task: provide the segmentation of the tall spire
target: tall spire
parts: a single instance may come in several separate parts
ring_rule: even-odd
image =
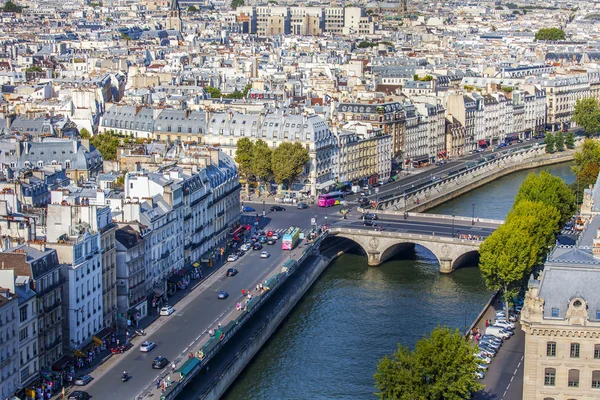
[[[170,11],[180,11],[180,9],[179,5],[178,0],[171,0]]]

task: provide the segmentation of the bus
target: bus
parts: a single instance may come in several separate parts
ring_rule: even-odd
[[[327,194],[321,195],[318,198],[318,206],[323,207],[330,207],[335,205],[339,205],[344,196],[344,193],[340,191],[335,191],[337,192],[332,192]]]
[[[298,242],[300,234],[300,228],[296,227],[290,227],[284,234],[282,238],[282,250],[292,250]]]
[[[232,234],[232,237],[234,241],[240,241],[245,233],[251,231],[251,229],[252,229],[250,225],[241,225],[240,227],[235,230]]]

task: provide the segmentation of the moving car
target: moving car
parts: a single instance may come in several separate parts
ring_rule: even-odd
[[[226,276],[231,277],[232,277],[238,274],[238,270],[234,268],[229,268],[226,272]]]
[[[270,257],[270,253],[269,253],[266,251],[262,251],[260,257],[261,258],[268,258]]]
[[[271,236],[274,240],[278,240],[280,238],[278,233],[274,232],[272,236]]]
[[[144,341],[140,346],[140,351],[143,352],[149,352],[155,348],[156,347],[156,343],[149,341]]]
[[[162,369],[166,366],[167,366],[169,362],[165,357],[159,356],[155,358],[152,363],[152,368],[155,369]]]
[[[297,209],[305,209],[309,208],[308,204],[307,204],[303,202],[299,203],[298,202]]]
[[[255,212],[256,210],[252,207],[248,206],[244,206],[242,209],[243,212]]]
[[[86,400],[90,399],[90,395],[87,392],[83,391],[74,391],[68,395],[68,400]]]
[[[240,250],[245,251],[245,252],[249,250],[250,250],[251,246],[251,243],[247,243],[249,242],[245,243],[240,247]]]
[[[240,257],[236,254],[230,254],[227,259],[228,262],[234,262],[238,260],[239,258]]]
[[[75,380],[74,384],[78,386],[84,386],[91,382],[93,379],[94,378],[89,375],[83,375]]]
[[[161,316],[169,316],[174,313],[174,308],[171,306],[165,306],[161,308],[160,313]]]
[[[271,212],[276,211],[285,211],[285,208],[277,205],[270,207],[270,210]]]
[[[262,250],[263,247],[262,244],[261,244],[257,242],[256,244],[255,242],[252,249],[255,251]]]
[[[272,237],[275,232],[271,230],[269,230],[266,232],[266,236],[268,237]]]
[[[225,299],[229,297],[229,294],[225,291],[220,291],[218,294],[218,299]]]
[[[366,220],[363,222],[363,226],[377,226],[377,225],[374,221],[370,220]]]
[[[272,238],[267,239],[266,244],[268,245],[272,245],[276,244],[276,240],[271,237]]]
[[[363,221],[364,220],[378,220],[378,216],[376,214],[372,213],[367,213],[362,216]]]
[[[267,242],[267,237],[265,236],[260,236],[259,239],[259,243],[264,244]]]

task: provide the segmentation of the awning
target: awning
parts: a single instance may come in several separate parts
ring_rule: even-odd
[[[488,146],[486,145],[488,144],[486,140],[479,140],[478,143],[480,146],[484,145]]]
[[[87,355],[87,354],[82,352],[78,350],[74,350],[74,355],[77,357],[86,357]]]
[[[193,267],[197,268],[201,265],[197,262],[195,262],[193,265]]]
[[[164,290],[158,288],[154,288],[154,295],[157,297],[159,297],[163,295],[164,294]]]
[[[429,156],[427,155],[425,156],[415,157],[413,160],[413,162],[422,162],[427,161],[429,160]]]
[[[91,339],[98,345],[102,345],[103,343],[101,339],[95,336]]]
[[[323,183],[320,183],[316,185],[317,190],[320,190],[326,188],[335,184],[336,183],[335,180],[330,180]]]

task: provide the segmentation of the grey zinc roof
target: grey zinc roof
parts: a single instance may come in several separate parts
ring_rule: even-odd
[[[596,267],[592,268],[582,268],[571,266],[560,266],[546,265],[539,289],[539,297],[544,299],[544,307],[543,312],[544,318],[552,319],[552,308],[558,309],[558,317],[553,317],[559,319],[564,319],[567,311],[569,302],[575,297],[580,297],[587,303],[590,320],[598,321],[596,311],[600,311],[600,291],[598,290],[597,283],[600,278],[600,268]]]

